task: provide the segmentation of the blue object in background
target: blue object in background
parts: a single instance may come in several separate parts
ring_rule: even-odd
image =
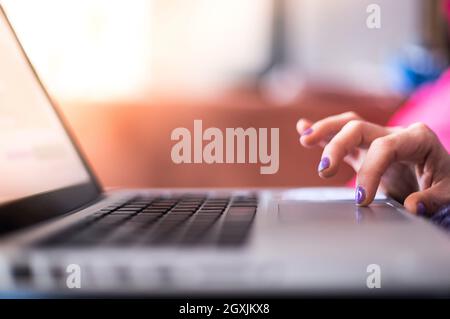
[[[438,53],[420,46],[411,46],[404,49],[402,53],[392,59],[388,64],[389,75],[388,76],[392,88],[396,91],[405,94],[409,94],[424,84],[436,80],[446,68],[446,64],[443,58]]]

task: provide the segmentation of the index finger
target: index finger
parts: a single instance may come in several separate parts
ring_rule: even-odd
[[[349,122],[353,120],[357,120],[361,119],[356,113],[352,112],[348,112],[340,114],[331,116],[324,119],[318,121],[312,124],[310,128],[311,129],[308,135],[302,135],[300,141],[303,146],[310,147],[319,144],[321,141],[330,139],[330,136],[334,135],[338,132]]]

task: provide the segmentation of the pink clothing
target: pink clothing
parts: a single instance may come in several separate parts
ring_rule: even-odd
[[[417,90],[405,104],[394,115],[388,123],[389,126],[407,126],[416,122],[422,122],[428,125],[438,136],[444,146],[450,152],[450,68],[440,78],[433,83],[426,84]]]
[[[450,1],[448,0],[444,2],[443,3],[443,10],[447,17],[447,21],[450,27]]]
[[[424,85],[415,92],[405,104],[394,115],[387,125],[394,126],[406,126],[416,122],[422,122],[428,125],[438,136],[445,147],[450,153],[450,68],[439,79],[432,83]],[[447,21],[450,28],[450,0],[446,0],[442,2],[442,8],[447,17]]]

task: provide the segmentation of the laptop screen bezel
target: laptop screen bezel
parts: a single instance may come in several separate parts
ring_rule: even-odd
[[[84,206],[93,201],[99,198],[102,193],[102,188],[96,177],[92,171],[73,134],[70,130],[56,104],[51,98],[48,93],[25,52],[2,6],[0,4],[0,13],[5,20],[8,28],[19,47],[19,53],[28,65],[32,74],[48,100],[50,106],[53,110],[70,140],[81,161],[84,168],[88,174],[89,178],[88,182],[74,185],[47,192],[37,194],[0,204],[0,236],[11,231],[34,225],[52,218],[64,215],[71,211]]]

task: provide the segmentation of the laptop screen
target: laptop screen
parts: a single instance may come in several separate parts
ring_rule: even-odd
[[[0,174],[2,181],[0,185],[0,204],[6,202],[57,189],[88,182],[90,177],[41,86],[24,56],[14,35],[10,29],[4,16],[0,14],[0,125],[1,129],[0,138]]]
[[[76,148],[27,58],[0,5],[0,180],[0,235],[62,215],[81,207],[99,198],[101,191],[100,187]]]

